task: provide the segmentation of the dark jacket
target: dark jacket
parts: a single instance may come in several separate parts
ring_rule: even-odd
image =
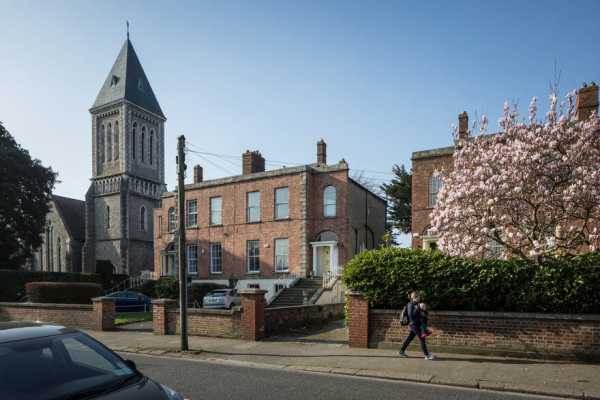
[[[412,301],[410,301],[407,305],[407,310],[408,318],[410,326],[417,328],[421,326],[422,317],[421,315],[421,311],[418,305],[418,302]]]

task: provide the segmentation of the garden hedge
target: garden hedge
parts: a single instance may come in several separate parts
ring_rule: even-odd
[[[101,296],[102,290],[102,285],[95,283],[69,282],[30,282],[26,284],[26,290],[28,301],[36,303],[80,304],[90,304],[92,298]]]
[[[16,270],[0,270],[0,301],[18,301],[25,297],[25,284],[29,282],[80,282],[103,283],[102,277],[96,274],[78,273],[56,272]],[[108,286],[113,282],[107,282]]]
[[[344,282],[350,290],[362,292],[375,308],[399,309],[406,303],[408,292],[418,290],[432,309],[441,310],[460,310],[512,312],[573,313],[600,313],[600,253],[596,252],[574,257],[553,259],[538,264],[521,260],[477,260],[446,256],[438,251],[387,247],[363,252],[355,256],[345,267],[343,275]]]

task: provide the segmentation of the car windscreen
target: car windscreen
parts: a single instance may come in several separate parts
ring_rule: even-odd
[[[138,373],[129,368],[120,358],[94,340],[81,333],[67,334],[0,344],[0,399],[51,400],[78,398],[78,393],[100,393],[114,389],[122,383],[136,378]]]
[[[225,291],[213,291],[208,294],[208,296],[215,297],[222,297],[226,296],[227,292]]]

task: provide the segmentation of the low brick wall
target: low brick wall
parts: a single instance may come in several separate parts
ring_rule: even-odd
[[[230,310],[188,309],[188,334],[212,337],[235,338],[252,341],[259,340],[267,336],[289,332],[294,329],[305,327],[319,327],[328,321],[342,317],[344,312],[344,304],[295,306],[265,309],[266,304],[264,297],[266,291],[259,289],[241,289],[240,293],[242,297],[241,307],[236,307]],[[153,303],[153,332],[160,335],[179,334],[179,324],[180,314],[176,301],[167,299],[155,299]]]
[[[193,335],[228,338],[240,338],[240,322],[241,312],[239,308],[235,308],[231,310],[190,309],[188,309],[188,334]],[[179,334],[180,328],[179,308],[167,309],[166,334]]]
[[[541,355],[590,356],[600,357],[600,315],[584,315],[517,313],[440,311],[436,312],[431,311],[429,324],[434,334],[428,338],[428,344],[450,348],[500,352],[510,353],[529,353]],[[369,310],[369,341],[372,346],[393,345],[397,347],[404,339],[407,333],[407,328],[400,325],[398,310]]]
[[[85,304],[64,304],[42,303],[24,303],[4,302],[0,303],[0,321],[38,321],[46,323],[93,330],[110,330],[114,328],[114,319],[115,315],[114,302],[112,299],[101,298],[93,299],[93,305]]]
[[[265,309],[265,327],[266,335],[268,336],[290,332],[292,330],[305,327],[316,328],[323,326],[326,322],[342,318],[344,313],[344,303],[339,304],[319,305],[309,305],[269,308]]]

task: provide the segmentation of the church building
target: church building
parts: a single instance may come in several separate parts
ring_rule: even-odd
[[[116,59],[90,110],[92,143],[92,173],[91,184],[85,196],[85,202],[54,195],[43,237],[43,244],[35,253],[31,267],[36,270],[71,272],[95,272],[97,262],[110,262],[115,273],[136,274],[144,270],[153,270],[153,209],[159,206],[161,195],[165,191],[164,162],[164,125],[166,118],[156,98],[131,42],[127,37]]]

